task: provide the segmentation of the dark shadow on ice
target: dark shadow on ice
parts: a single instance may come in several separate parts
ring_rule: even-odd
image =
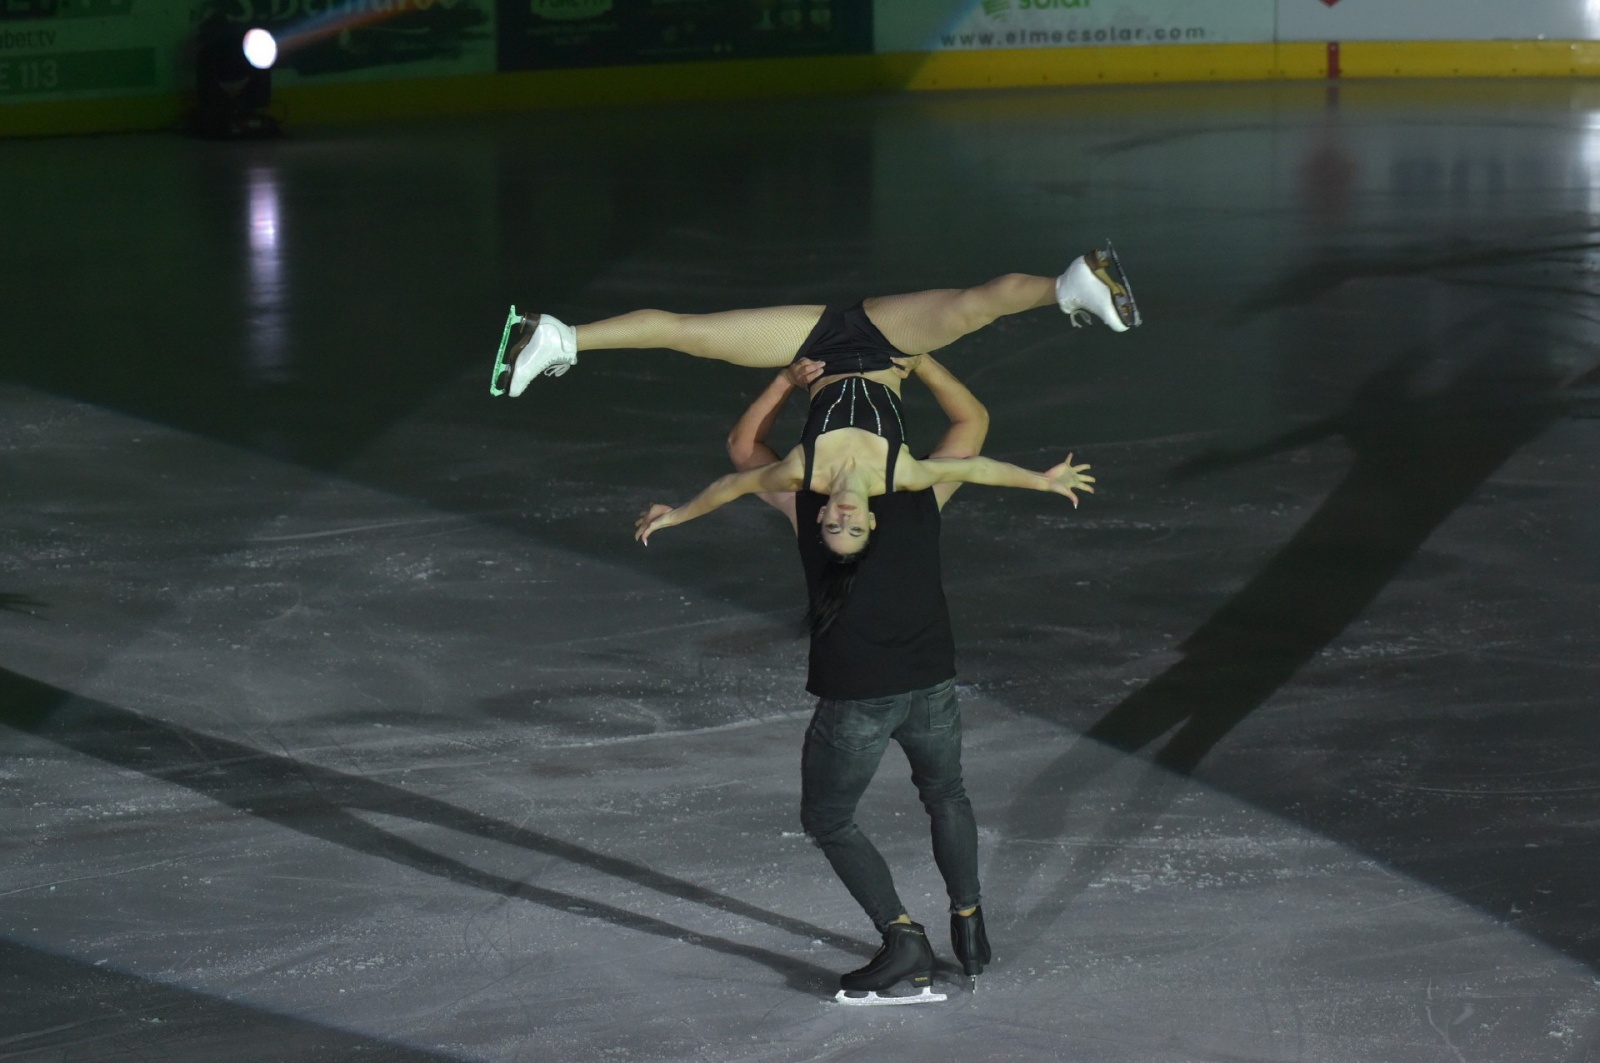
[[[0,592],[0,612],[15,612],[33,616],[37,616],[34,610],[46,608],[46,603],[29,595],[6,592]]]
[[[1258,447],[1236,453],[1203,455],[1178,469],[1185,476],[1274,454],[1338,434],[1354,453],[1349,472],[1284,548],[1244,587],[1182,643],[1183,659],[1150,682],[1090,728],[1087,735],[1120,750],[1139,750],[1173,728],[1181,727],[1154,758],[1173,771],[1190,772],[1219,740],[1358,617],[1422,545],[1506,460],[1551,425],[1562,413],[1558,378],[1537,358],[1515,371],[1509,353],[1529,341],[1507,322],[1475,318],[1439,341],[1445,346],[1479,345],[1483,352],[1444,389],[1427,393],[1417,379],[1434,363],[1435,349],[1417,346],[1365,382],[1344,411]]]
[[[1429,537],[1510,457],[1550,426],[1564,412],[1561,382],[1538,349],[1540,341],[1506,314],[1477,314],[1432,343],[1413,347],[1364,382],[1343,411],[1248,450],[1204,455],[1180,467],[1178,475],[1189,476],[1257,459],[1338,434],[1353,452],[1350,470],[1290,541],[1241,589],[1180,645],[1184,657],[1111,710],[1025,787],[1011,805],[1003,845],[988,878],[1016,896],[1066,829],[1068,796],[1133,753],[1168,737],[1152,757],[1156,766],[1181,776],[1194,770],[1215,746],[1362,613]],[[1114,817],[1067,880],[1020,919],[1032,932],[1059,918],[1069,898],[1160,814],[1167,801],[1140,798]],[[1442,363],[1459,366],[1441,387],[1426,388],[1423,375]]]
[[[1570,239],[1521,247],[1492,246],[1456,239],[1433,246],[1383,254],[1346,254],[1319,259],[1289,273],[1280,283],[1240,305],[1230,315],[1236,324],[1242,324],[1264,312],[1311,303],[1349,281],[1372,278],[1437,277],[1450,272],[1530,263],[1565,254],[1581,255],[1600,250],[1600,241],[1589,239]],[[1587,302],[1595,293],[1587,288],[1535,285],[1498,275],[1488,282],[1462,276],[1451,279],[1453,283],[1490,283],[1501,293],[1513,290],[1534,290],[1549,293],[1580,296]]]
[[[16,942],[0,940],[0,997],[6,1001],[6,1030],[0,1034],[0,1058],[15,1060],[159,1059],[167,1063],[283,1063],[327,1063],[355,1059],[380,1059],[387,1063],[436,1063],[459,1057],[329,1027],[307,1019],[273,1012],[39,950]]]
[[[1567,406],[1567,415],[1574,418],[1591,419],[1600,417],[1600,366],[1573,381],[1568,387],[1569,399]]]
[[[757,907],[634,862],[599,853],[403,789],[263,751],[68,692],[0,668],[0,723],[125,769],[189,789],[205,797],[297,832],[460,884],[761,964],[784,976],[792,987],[814,994],[832,988],[837,974],[786,955],[704,934],[602,902],[509,879],[430,850],[364,821],[357,811],[394,816],[557,857],[627,883],[764,924],[847,951],[871,953],[867,944]]]

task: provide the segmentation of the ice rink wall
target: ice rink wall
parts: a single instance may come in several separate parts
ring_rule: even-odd
[[[164,128],[179,121],[188,77],[187,43],[204,13],[269,27],[282,41],[274,110],[291,123],[612,103],[928,89],[1321,78],[1591,76],[1600,70],[1600,0],[723,0],[0,0],[0,136]]]

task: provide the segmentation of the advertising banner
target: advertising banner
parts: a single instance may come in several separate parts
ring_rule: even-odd
[[[201,10],[214,13],[230,23],[265,26],[279,41],[280,51],[273,78],[283,84],[439,76],[491,72],[495,69],[494,0],[211,0],[200,5]]]
[[[136,95],[171,91],[175,75],[174,50],[187,28],[189,12],[186,3],[163,3],[159,0],[0,0],[0,103]]]
[[[875,49],[879,52],[930,52],[979,49],[1258,42],[1273,40],[1276,0],[969,0],[953,3],[948,0],[875,0]]]
[[[525,70],[704,60],[868,53],[872,50],[872,3],[868,0],[501,0],[498,13],[500,70]]]
[[[1332,0],[1278,0],[1278,36],[1285,41],[1382,40],[1433,41],[1500,40],[1600,40],[1600,4],[1592,0]]]

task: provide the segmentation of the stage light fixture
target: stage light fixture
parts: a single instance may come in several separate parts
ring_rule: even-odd
[[[242,41],[243,52],[248,62],[258,70],[270,70],[276,61],[278,53],[277,42],[270,32],[261,28],[251,28],[244,35]]]
[[[195,56],[195,109],[191,117],[191,129],[196,135],[211,139],[242,139],[272,137],[281,132],[278,120],[266,111],[271,101],[271,69],[278,57],[278,44],[269,31],[258,26],[231,24],[217,16],[204,20],[198,28]]]

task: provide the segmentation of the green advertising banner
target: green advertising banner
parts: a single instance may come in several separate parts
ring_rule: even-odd
[[[872,49],[872,6],[870,0],[499,0],[499,69],[506,71],[711,60],[870,53]]]
[[[176,76],[176,51],[189,26],[189,11],[186,3],[163,3],[158,0],[0,0],[0,103],[165,93],[173,90]]]
[[[260,26],[272,32],[281,49],[273,78],[280,84],[402,78],[423,78],[495,71],[494,0],[212,0],[201,7],[231,24]]]
[[[875,0],[875,48],[879,53],[963,51],[1014,48],[1056,48],[1215,43],[1268,42],[1275,36],[1276,0],[921,0],[915,3]]]

